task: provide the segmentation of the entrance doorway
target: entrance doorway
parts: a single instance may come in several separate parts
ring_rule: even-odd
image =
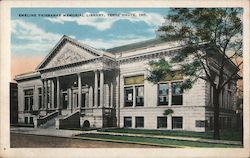
[[[81,107],[85,107],[86,105],[85,101],[86,103],[86,93],[82,93],[82,103]]]
[[[68,94],[65,92],[63,92],[63,109],[67,109],[68,103]]]

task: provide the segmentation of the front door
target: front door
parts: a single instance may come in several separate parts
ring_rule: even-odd
[[[63,109],[67,109],[68,103],[68,94],[67,93],[63,93]]]

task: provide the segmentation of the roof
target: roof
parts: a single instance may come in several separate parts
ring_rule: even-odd
[[[108,49],[104,50],[106,51],[114,54],[116,53],[123,52],[136,49],[141,48],[149,47],[163,43],[167,42],[166,40],[159,38],[155,38],[153,39],[147,40],[135,43],[125,45],[121,46]]]

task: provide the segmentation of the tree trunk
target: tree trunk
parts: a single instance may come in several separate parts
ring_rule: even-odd
[[[215,89],[213,96],[214,112],[214,136],[213,134],[214,139],[218,139],[219,141],[220,137],[220,128],[219,113],[219,109],[220,105],[219,107],[220,102],[219,101],[219,97],[220,91],[216,90]]]

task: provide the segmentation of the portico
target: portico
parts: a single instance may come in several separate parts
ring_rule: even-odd
[[[116,60],[111,56],[107,56],[96,50],[83,45],[66,37],[61,39],[59,42],[37,68],[37,70],[40,74],[41,78],[41,106],[37,108],[38,115],[38,119],[44,119],[52,113],[55,113],[55,117],[62,119],[66,119],[75,117],[75,113],[79,113],[81,120],[80,125],[82,125],[84,121],[90,122],[90,126],[96,126],[101,127],[105,126],[105,117],[115,117],[115,112],[112,113],[112,116],[110,111],[114,110],[114,83],[113,79],[117,73],[114,65]],[[95,124],[92,120],[95,120]]]

